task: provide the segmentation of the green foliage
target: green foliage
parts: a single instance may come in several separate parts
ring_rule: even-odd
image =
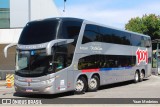
[[[156,16],[155,14],[151,14],[149,15],[145,15],[141,18],[139,17],[133,18],[130,20],[129,21],[125,26],[125,29],[131,31],[140,33],[151,36],[152,40],[156,39],[160,39],[160,16]]]

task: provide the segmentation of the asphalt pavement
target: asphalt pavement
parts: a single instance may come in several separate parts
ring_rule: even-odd
[[[160,76],[158,76],[152,75],[152,76],[142,82],[136,83],[136,84],[131,81],[119,83],[108,85],[103,86],[96,92],[87,92],[84,94],[80,95],[76,95],[72,94],[69,92],[60,94],[48,95],[26,95],[15,93],[14,87],[10,88],[6,88],[5,83],[5,81],[0,81],[0,98],[32,98],[50,100],[54,100],[60,98],[83,98],[93,98],[97,99],[102,98],[152,98],[160,98]],[[31,105],[29,106],[36,107],[38,106],[43,107],[41,106],[49,107],[53,106],[66,107],[104,107],[132,107],[136,106],[141,107],[156,107],[160,106],[160,104],[144,104],[146,105],[138,104],[124,104],[126,105],[118,104],[112,104],[114,105],[108,104],[80,104],[82,105],[74,104],[54,104],[56,105],[51,104],[49,105]],[[16,105],[0,105],[0,107],[16,107],[18,106]],[[23,107],[28,105],[19,105],[18,107]]]
[[[0,81],[0,98],[36,98],[48,99],[63,98],[160,98],[160,76],[158,76],[152,75],[152,76],[147,79],[146,79],[142,82],[136,83],[136,84],[131,81],[119,83],[107,85],[100,87],[100,89],[96,92],[86,92],[85,94],[79,95],[74,95],[74,94],[70,92],[58,94],[48,95],[35,95],[23,94],[15,93],[14,87],[10,88],[6,88],[5,83],[5,81]]]

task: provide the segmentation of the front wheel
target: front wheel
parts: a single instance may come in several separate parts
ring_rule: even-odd
[[[84,94],[87,89],[87,80],[83,77],[79,77],[76,82],[75,93],[76,94]]]
[[[97,91],[97,89],[98,89],[100,85],[100,81],[98,77],[95,75],[90,79],[88,86],[88,91]]]

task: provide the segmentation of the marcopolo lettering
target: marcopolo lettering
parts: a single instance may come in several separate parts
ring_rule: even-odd
[[[137,62],[138,66],[141,62],[146,62],[144,63],[148,64],[148,50],[146,49],[147,50],[142,50],[138,48],[138,50],[136,52]]]

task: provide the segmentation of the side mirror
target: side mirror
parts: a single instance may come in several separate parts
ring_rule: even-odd
[[[16,42],[15,44],[11,44],[7,45],[4,49],[4,54],[5,58],[7,58],[7,54],[8,48],[12,47],[18,44]]]
[[[51,50],[52,46],[56,45],[54,44],[61,45],[71,43],[75,40],[73,39],[58,39],[56,40],[50,41],[47,46],[46,49],[46,51],[47,55],[51,55]]]

